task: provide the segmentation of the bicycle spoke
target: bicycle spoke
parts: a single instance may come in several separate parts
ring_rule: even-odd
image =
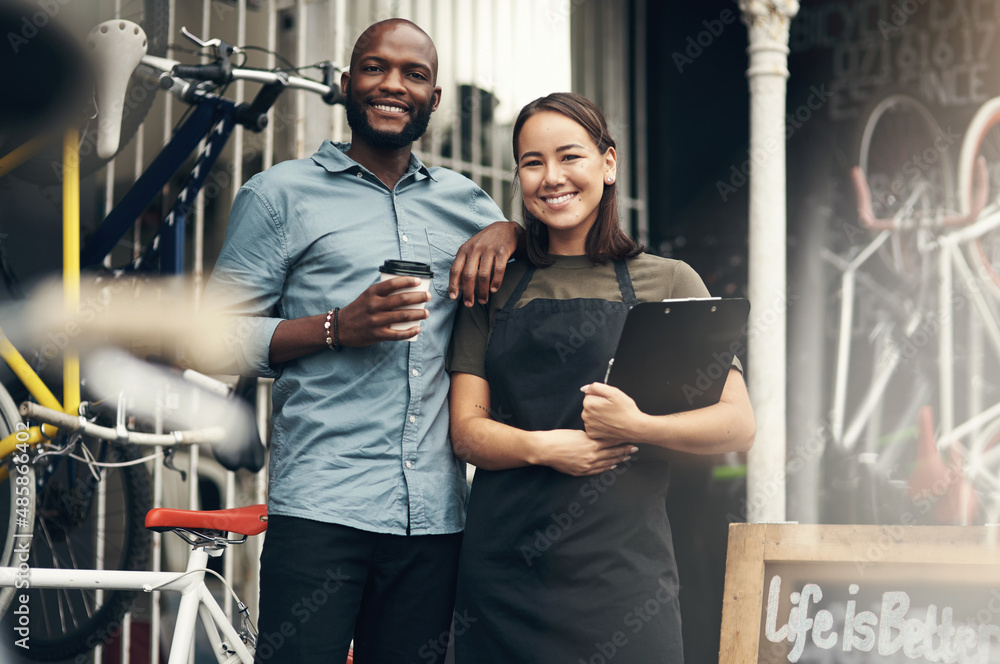
[[[61,569],[63,568],[55,552],[55,548],[53,539],[47,523],[40,519],[39,522],[39,528],[42,532],[45,543],[51,555],[51,559],[48,565],[55,569]],[[60,626],[62,632],[65,633],[65,626],[66,622],[62,598],[62,596],[57,588],[55,595],[56,608]],[[47,602],[45,600],[48,593],[44,592],[38,592],[43,608],[43,617],[46,623],[46,629],[48,634],[54,634],[50,620],[51,613],[46,606]]]
[[[39,528],[41,531],[49,552],[53,554],[52,557],[51,566],[58,569],[60,567],[59,563],[54,554],[54,544],[46,521],[39,519]]]
[[[45,634],[54,634],[51,623],[51,612],[48,607],[48,600],[47,602],[48,593],[41,592],[37,595],[42,608],[42,617],[45,624]]]
[[[77,623],[72,604],[72,600],[70,596],[70,590],[66,589],[56,589],[57,596],[60,608],[60,620],[62,633],[66,633],[68,629],[66,617],[67,612],[69,615],[69,620],[74,627]],[[65,613],[62,607],[65,605]]]
[[[72,569],[86,569],[90,565],[80,565],[77,561],[69,534],[64,530],[64,539],[70,558]],[[97,605],[95,604],[92,611],[89,600],[90,592],[81,588],[80,592],[83,609],[86,613],[88,618],[92,617]],[[74,626],[81,624],[77,621],[73,607],[72,602],[70,600],[69,607]]]

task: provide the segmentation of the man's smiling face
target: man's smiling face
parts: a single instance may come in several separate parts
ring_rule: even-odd
[[[440,88],[435,86],[437,63],[436,51],[428,36],[413,25],[403,22],[385,22],[371,27],[359,40],[353,55],[350,74],[343,77],[342,85],[346,98],[347,119],[357,141],[361,141],[376,149],[400,149],[408,146],[425,132],[432,112],[436,109],[440,99]]]

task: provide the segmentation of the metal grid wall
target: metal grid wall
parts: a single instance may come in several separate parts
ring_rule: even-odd
[[[649,222],[646,201],[648,196],[645,87],[646,75],[645,57],[646,41],[645,26],[646,0],[574,0],[569,4],[574,10],[570,15],[572,27],[573,90],[591,99],[604,111],[611,133],[619,146],[619,207],[622,226],[640,242],[649,245]]]

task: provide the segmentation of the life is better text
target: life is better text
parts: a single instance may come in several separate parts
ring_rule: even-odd
[[[924,662],[946,662],[950,664],[989,664],[997,660],[991,656],[991,648],[1000,653],[1000,625],[986,622],[955,623],[952,606],[940,608],[932,603],[914,612],[924,615],[908,616],[912,602],[907,592],[894,590],[883,592],[877,614],[871,610],[859,610],[856,599],[848,599],[842,616],[827,609],[816,610],[823,597],[823,589],[815,583],[805,583],[800,590],[788,593],[791,606],[784,624],[778,625],[781,594],[781,577],[775,574],[770,582],[766,604],[765,637],[774,644],[785,641],[793,645],[786,658],[795,664],[802,656],[809,639],[816,648],[828,650],[836,648],[846,652],[854,650],[886,657],[897,656],[892,661],[898,661],[899,653],[909,659]],[[848,596],[856,596],[861,588],[856,584],[849,584]]]

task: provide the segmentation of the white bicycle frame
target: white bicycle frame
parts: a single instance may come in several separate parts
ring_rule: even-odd
[[[209,553],[199,546],[193,546],[184,572],[120,571],[0,567],[0,587],[23,587],[58,589],[130,590],[150,593],[156,590],[180,592],[181,598],[170,648],[169,664],[188,664],[193,646],[196,621],[200,617],[219,664],[252,664],[253,655],[205,584],[205,576]],[[27,621],[30,645],[30,612]]]
[[[940,237],[938,241],[940,246],[939,317],[941,328],[939,343],[941,434],[938,441],[938,449],[944,449],[953,444],[958,444],[962,437],[973,435],[972,443],[964,456],[974,460],[975,465],[965,471],[971,476],[984,479],[997,490],[1000,486],[998,473],[989,471],[989,458],[996,455],[985,452],[988,437],[981,435],[983,431],[990,431],[989,425],[1000,418],[1000,402],[983,410],[980,387],[983,383],[980,362],[972,361],[973,373],[970,377],[971,384],[972,412],[978,413],[961,424],[955,426],[953,318],[954,305],[953,292],[953,271],[957,271],[964,289],[973,306],[970,312],[973,323],[974,344],[981,348],[980,336],[984,333],[998,359],[1000,359],[1000,324],[992,312],[981,287],[982,280],[975,273],[960,249],[963,245],[1000,226],[1000,212],[993,206],[973,224]]]
[[[996,491],[1000,490],[1000,474],[989,469],[999,460],[1000,452],[985,450],[989,437],[981,434],[995,430],[995,423],[1000,422],[1000,402],[983,410],[980,389],[983,382],[979,362],[972,362],[973,374],[969,377],[973,416],[959,424],[955,423],[954,345],[954,272],[958,273],[964,293],[971,302],[970,315],[973,326],[973,338],[979,347],[983,332],[1000,360],[1000,324],[991,309],[980,285],[981,279],[969,264],[961,247],[1000,226],[1000,210],[992,207],[983,211],[974,223],[937,236],[925,249],[929,253],[938,251],[938,311],[939,421],[938,450],[943,451],[954,445],[961,445],[960,439],[972,435],[972,444],[962,450],[967,478],[982,480]],[[851,419],[847,419],[846,404],[856,283],[859,269],[887,240],[892,231],[884,230],[850,260],[824,251],[824,257],[842,271],[842,295],[838,349],[833,405],[831,412],[831,436],[836,445],[847,451],[853,450],[866,426],[877,416],[877,407],[902,358],[900,348],[889,338],[877,362],[868,388]],[[921,319],[916,314],[906,321],[906,336],[912,333]]]
[[[32,568],[25,570],[0,567],[0,588],[21,586],[39,589],[94,590],[99,598],[104,591],[127,590],[155,593],[162,590],[181,592],[181,598],[169,664],[187,664],[194,637],[195,620],[200,616],[218,661],[225,664],[252,663],[252,656],[227,616],[226,612],[209,592],[203,580],[209,555],[221,555],[223,548],[209,554],[200,542],[190,550],[186,572],[159,572],[159,560],[154,560],[154,571],[123,571],[117,570]],[[90,436],[110,440],[123,440],[138,446],[151,447],[156,451],[152,458],[163,457],[163,446],[184,447],[190,452],[188,473],[197,478],[198,445],[223,441],[227,430],[221,426],[150,434],[125,429],[124,408],[119,407],[117,427],[113,428],[100,426],[81,417],[76,417],[46,408],[34,403],[23,403],[20,408],[22,416],[39,420],[68,431],[81,431]],[[203,392],[215,394],[220,397],[229,393],[229,385],[188,369],[175,380],[174,389],[186,381],[197,385]],[[152,635],[154,651],[158,653],[159,603],[153,601],[154,630]],[[103,542],[104,514],[99,508],[97,522],[98,540]],[[197,482],[190,482],[190,504],[194,507]],[[99,505],[103,503],[104,481],[98,484]],[[159,491],[154,488],[154,508],[160,505]],[[162,464],[155,463],[154,478],[162,473]]]

